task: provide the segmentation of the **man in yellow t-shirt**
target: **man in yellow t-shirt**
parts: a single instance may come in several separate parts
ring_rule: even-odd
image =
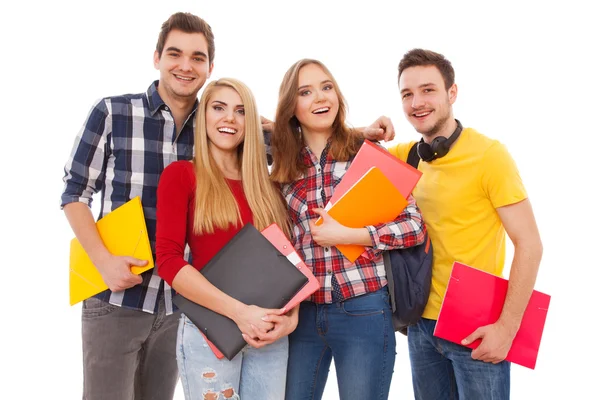
[[[423,49],[414,49],[405,54],[399,65],[399,89],[406,118],[423,137],[417,146],[420,159],[419,168],[423,174],[413,193],[422,212],[434,249],[432,284],[429,298],[422,320],[407,329],[415,399],[447,399],[456,397],[470,399],[508,399],[510,390],[510,363],[504,360],[516,334],[534,286],[542,253],[542,245],[532,209],[515,163],[504,146],[471,128],[463,129],[459,121],[454,119],[452,107],[457,97],[453,66],[443,55]],[[454,260],[500,276],[504,267],[506,233],[514,245],[515,250],[510,273],[508,294],[500,318],[494,324],[480,327],[462,342],[466,345],[477,339],[483,340],[475,350],[434,337],[433,332]],[[405,160],[414,142],[396,145],[388,150],[398,158]]]

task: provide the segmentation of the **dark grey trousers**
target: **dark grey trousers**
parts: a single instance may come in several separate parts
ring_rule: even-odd
[[[84,379],[83,390],[83,400],[169,400],[173,398],[178,376],[176,357],[176,336],[180,311],[168,316],[165,315],[164,301],[161,301],[158,313],[154,314],[118,307],[91,297],[83,302],[82,317],[83,374]]]

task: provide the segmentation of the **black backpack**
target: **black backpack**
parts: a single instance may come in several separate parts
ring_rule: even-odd
[[[406,335],[408,326],[417,323],[421,317],[427,303],[430,291],[432,274],[433,251],[429,235],[426,234],[425,241],[420,245],[404,249],[397,249],[384,252],[384,260],[393,315],[392,318],[395,330]],[[416,142],[411,148],[408,155],[407,163],[417,169],[420,159],[416,150]]]

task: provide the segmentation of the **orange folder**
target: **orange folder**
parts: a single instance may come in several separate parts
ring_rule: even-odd
[[[99,234],[106,247],[112,254],[133,257],[149,261],[144,267],[132,266],[131,271],[135,274],[140,274],[154,267],[154,264],[140,197],[135,197],[106,215],[96,223]],[[100,273],[94,265],[78,240],[74,237],[70,244],[69,280],[70,300],[71,305],[75,304],[108,289]]]
[[[500,316],[508,289],[508,280],[463,264],[455,262],[434,332],[434,336],[459,344],[465,338],[479,327],[495,323]],[[523,317],[520,328],[505,359],[531,369],[535,368],[542,335],[550,301],[550,296],[534,290]],[[474,349],[478,347],[481,341],[477,340],[467,347]]]
[[[409,203],[405,197],[378,167],[372,167],[338,199],[327,211],[331,217],[344,226],[354,228],[362,228],[366,226],[389,222],[395,219]],[[365,251],[365,247],[360,245],[336,245],[337,249],[349,260],[353,263]],[[323,221],[320,217],[316,222],[316,225],[321,225]]]
[[[335,189],[329,203],[333,204],[346,193],[349,188],[372,167],[378,167],[383,173],[407,199],[423,173],[391,154],[385,149],[367,140],[363,144],[357,153],[350,166]]]
[[[294,265],[308,278],[308,281],[302,289],[284,306],[285,312],[287,312],[295,307],[319,289],[320,285],[318,281],[300,257],[289,240],[277,224],[272,224],[261,231],[261,234],[289,260]],[[218,348],[200,331],[204,337],[205,340],[217,358],[221,360],[224,356]]]

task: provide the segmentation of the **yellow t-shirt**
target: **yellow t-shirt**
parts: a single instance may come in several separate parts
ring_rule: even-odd
[[[447,155],[428,163],[421,161],[418,168],[423,174],[413,192],[414,196],[421,211],[431,239],[434,254],[431,291],[423,317],[437,320],[454,260],[459,262],[501,276],[505,260],[505,242],[506,234],[495,208],[517,203],[528,198],[516,165],[504,145],[483,135],[471,128],[465,128]],[[396,145],[390,148],[390,153],[405,161],[414,142]]]

